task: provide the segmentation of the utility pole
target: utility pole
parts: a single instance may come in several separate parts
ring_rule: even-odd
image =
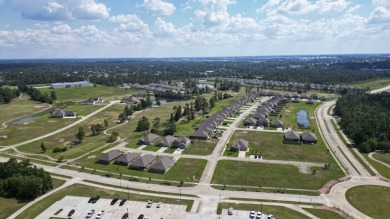
[[[180,191],[180,197],[179,202],[181,206],[181,189],[179,189]]]

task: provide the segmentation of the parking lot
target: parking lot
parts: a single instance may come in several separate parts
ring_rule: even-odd
[[[228,215],[228,209],[224,209],[222,210],[221,219],[247,219],[252,218],[250,217],[250,211],[237,210],[233,210],[233,214],[232,215]],[[267,219],[268,215],[263,213],[261,219]],[[256,218],[257,217],[251,217],[254,218]]]
[[[153,203],[153,205],[149,208],[146,207],[147,203],[145,202],[131,201],[127,201],[123,206],[119,206],[120,199],[116,204],[110,206],[112,199],[104,199],[102,198],[93,204],[88,202],[90,197],[86,197],[66,196],[62,200],[58,201],[52,205],[43,212],[36,218],[46,219],[51,217],[62,218],[68,218],[68,214],[73,208],[75,211],[71,218],[86,218],[87,213],[91,210],[95,210],[95,214],[90,218],[96,218],[97,214],[101,211],[105,211],[105,215],[101,218],[122,218],[123,214],[127,212],[129,213],[129,219],[138,218],[139,214],[143,214],[151,219],[170,218],[185,218],[186,214],[186,206],[182,205],[175,205],[162,203],[161,207],[157,209],[157,203]],[[56,215],[55,214],[62,209],[63,210]]]

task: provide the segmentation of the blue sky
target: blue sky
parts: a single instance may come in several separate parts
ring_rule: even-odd
[[[171,57],[281,55],[368,53],[390,53],[390,0],[214,0],[0,0],[0,59],[23,58],[98,58],[121,57]]]

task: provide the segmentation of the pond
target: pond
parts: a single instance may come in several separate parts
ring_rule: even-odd
[[[184,99],[176,99],[170,98],[166,98],[164,99],[159,99],[160,103],[160,104],[164,104],[172,102],[177,102],[188,101]],[[157,101],[153,101],[153,105],[156,105]]]
[[[196,85],[198,86],[196,87],[201,88],[205,88],[206,86],[212,89],[214,88],[214,85],[212,84],[205,84],[201,83]]]
[[[297,122],[299,126],[304,127],[306,128],[310,126],[310,121],[308,119],[308,115],[306,110],[299,110],[296,114],[297,118]]]
[[[31,116],[24,117],[15,121],[10,124],[14,125],[17,125],[32,121],[36,119],[36,116],[31,115]]]

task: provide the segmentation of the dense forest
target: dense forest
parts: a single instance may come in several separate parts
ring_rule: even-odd
[[[353,93],[342,96],[337,102],[335,109],[335,114],[341,117],[341,126],[345,132],[354,142],[362,152],[369,152],[377,150],[381,150],[390,151],[390,145],[390,94],[386,92],[378,94],[370,94],[362,92],[360,93]]]
[[[38,168],[34,166],[27,160],[19,162],[14,158],[10,158],[6,163],[0,163],[0,196],[5,197],[10,197],[20,199],[33,199],[40,195],[44,194],[49,190],[53,188],[52,180],[50,174],[42,168]]]
[[[143,84],[154,83],[160,81],[183,80],[190,78],[223,77],[257,78],[276,81],[327,84],[337,84],[383,77],[390,77],[390,58],[386,56],[336,56],[334,57],[278,57],[270,58],[252,57],[173,59],[130,59],[118,60],[112,59],[80,60],[52,60],[6,61],[0,61],[0,83],[11,85],[20,85],[45,84],[57,82],[66,82],[88,80],[93,83],[111,86],[126,83],[138,83]]]

